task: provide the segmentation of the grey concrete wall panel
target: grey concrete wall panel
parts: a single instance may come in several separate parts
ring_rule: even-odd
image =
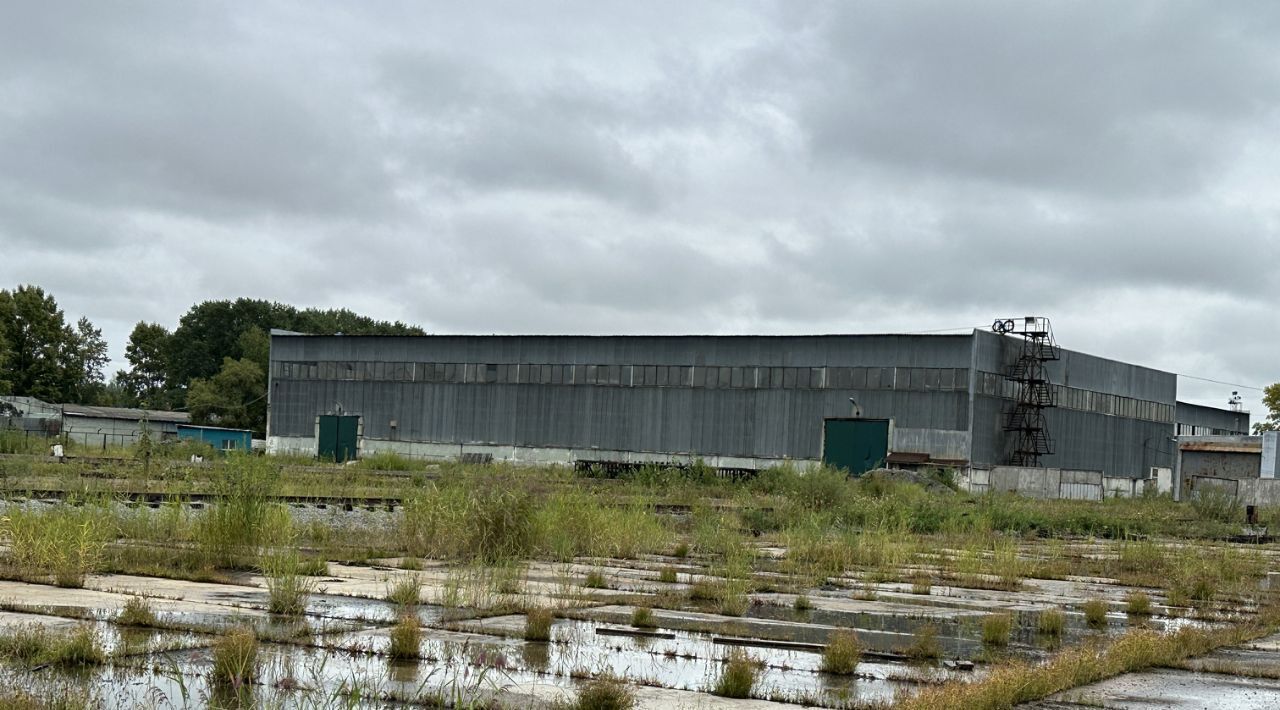
[[[955,459],[967,461],[970,448],[970,436],[968,431],[962,431],[935,429],[918,429],[895,426],[892,436],[891,452],[926,453],[937,459]]]
[[[1266,479],[1280,479],[1280,432],[1274,431],[1262,433],[1262,447],[1260,477]]]
[[[1193,477],[1208,477],[1237,480],[1258,478],[1260,469],[1260,453],[1196,451],[1183,450],[1182,454],[1181,471],[1184,480]]]

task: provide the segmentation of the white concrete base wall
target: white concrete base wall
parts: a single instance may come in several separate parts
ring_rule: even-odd
[[[973,468],[959,472],[956,483],[963,490],[976,494],[991,492],[1014,492],[1030,498],[1049,499],[1099,500],[1105,497],[1130,497],[1143,494],[1147,487],[1157,485],[1155,480],[1103,476],[1101,472],[1043,468],[997,466],[990,469]]]
[[[580,461],[602,461],[641,464],[691,464],[700,458],[705,464],[714,468],[758,470],[788,464],[803,470],[815,467],[821,463],[815,459],[781,459],[715,456],[697,456],[686,454],[668,454],[587,449],[526,447],[476,444],[449,444],[395,441],[361,438],[359,448],[360,456],[369,456],[382,452],[393,453],[410,458],[440,461],[458,460],[463,454],[491,455],[494,461],[531,465],[556,465],[571,466]],[[267,439],[267,454],[297,454],[315,456],[317,449],[315,437],[273,437]]]

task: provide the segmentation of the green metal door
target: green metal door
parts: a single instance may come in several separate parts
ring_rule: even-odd
[[[864,419],[834,418],[824,420],[824,433],[822,459],[825,465],[846,470],[852,475],[860,475],[884,464],[888,451],[889,419],[872,420]]]
[[[323,459],[330,460],[340,463],[355,459],[357,455],[359,416],[320,415],[319,419],[318,444],[318,456]]]

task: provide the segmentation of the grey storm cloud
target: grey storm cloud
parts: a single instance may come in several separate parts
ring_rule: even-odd
[[[30,3],[8,9],[0,30],[0,287],[34,281],[54,293],[67,311],[103,326],[118,361],[133,323],[144,319],[171,325],[195,301],[245,296],[356,310],[445,332],[862,332],[965,328],[1029,311],[1051,316],[1068,347],[1253,385],[1280,379],[1274,364],[1280,183],[1272,160],[1280,147],[1280,13],[1272,3],[813,2],[356,4],[269,2],[194,6],[166,3]],[[1188,381],[1187,394],[1216,402],[1223,386]]]

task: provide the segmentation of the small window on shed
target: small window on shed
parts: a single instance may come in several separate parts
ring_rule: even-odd
[[[486,383],[495,383],[499,381],[499,365],[495,364],[486,364],[484,367],[484,372],[483,381]]]

